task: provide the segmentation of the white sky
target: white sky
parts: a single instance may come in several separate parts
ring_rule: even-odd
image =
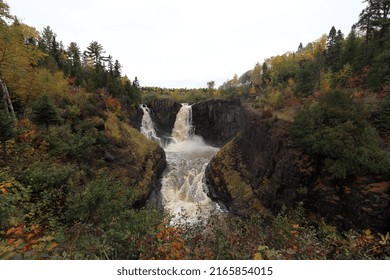
[[[366,6],[358,0],[220,0],[47,0],[4,0],[11,8],[11,14],[18,16],[21,21],[41,31],[48,24],[57,35],[57,39],[63,42],[66,47],[74,40],[84,51],[91,41],[98,41],[106,51],[123,65],[122,74],[127,74],[131,80],[137,75],[141,86],[182,87],[205,87],[208,81],[214,80],[218,86],[236,74],[240,75],[268,57],[296,50],[301,41],[304,45],[319,38],[323,34],[327,34],[333,25],[347,36],[352,25],[357,22],[359,13]]]

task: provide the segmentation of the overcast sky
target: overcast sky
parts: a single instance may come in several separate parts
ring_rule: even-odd
[[[67,0],[5,0],[11,8],[11,14],[18,16],[21,21],[42,31],[44,27],[49,25],[56,34],[58,39],[68,46],[71,41],[77,42],[83,51],[91,41],[98,41],[113,58],[119,60],[123,67],[122,72],[132,79],[137,76],[142,86],[179,87],[205,87],[208,81],[214,80],[218,86],[236,74],[240,75],[268,57],[296,50],[301,41],[304,45],[319,38],[323,34],[327,34],[333,25],[347,36],[352,25],[357,22],[359,13],[366,6],[359,0],[230,0]]]

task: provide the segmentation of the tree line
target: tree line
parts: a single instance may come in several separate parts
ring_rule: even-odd
[[[263,63],[257,63],[255,67],[240,76],[236,75],[221,86],[220,90],[226,95],[232,94],[239,95],[268,95],[278,102],[284,97],[290,95],[305,97],[312,95],[318,91],[327,92],[332,88],[358,88],[375,92],[383,92],[390,84],[390,49],[389,16],[390,0],[365,0],[366,8],[360,13],[358,22],[351,27],[351,32],[346,36],[334,26],[330,29],[328,35],[324,35],[317,40],[304,46],[300,43],[297,50],[265,59]]]

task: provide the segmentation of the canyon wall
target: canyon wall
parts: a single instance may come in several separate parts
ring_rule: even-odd
[[[285,121],[273,119],[262,119],[260,114],[248,109],[242,109],[243,122],[240,131],[232,140],[222,147],[218,153],[211,161],[207,169],[207,178],[209,186],[209,194],[213,199],[223,202],[231,213],[248,217],[257,212],[261,212],[266,215],[275,215],[284,207],[294,207],[298,202],[302,202],[310,217],[315,221],[320,221],[323,217],[326,222],[343,229],[356,228],[365,229],[369,228],[384,232],[390,231],[390,179],[388,173],[381,176],[368,176],[338,180],[329,177],[316,159],[312,158],[299,149],[293,146],[289,134],[290,123]]]

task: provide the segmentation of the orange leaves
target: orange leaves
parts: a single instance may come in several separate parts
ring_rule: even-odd
[[[16,238],[10,238],[9,240],[8,238],[7,245],[11,245],[14,244],[15,240],[16,242]]]
[[[189,251],[185,245],[185,241],[183,237],[183,230],[179,228],[168,226],[163,222],[158,228],[158,232],[156,236],[158,243],[156,252],[157,254],[156,258],[169,260],[170,259],[188,259],[188,251]]]
[[[26,235],[27,240],[30,240],[33,236],[34,238],[34,234],[32,233],[30,233]]]
[[[121,106],[120,102],[116,99],[110,96],[109,96],[105,98],[104,101],[108,109],[113,112],[119,114],[121,111]]]
[[[53,241],[54,237],[44,235],[45,231],[43,228],[38,225],[32,224],[29,229],[26,225],[21,225],[9,228],[6,232],[4,240],[0,239],[0,259],[11,259],[18,255],[19,257],[23,256],[31,258],[42,258],[43,254],[46,258],[49,252],[53,251],[59,245]]]
[[[12,186],[12,182],[1,182],[0,185],[0,194],[6,194],[8,193],[8,189]]]

